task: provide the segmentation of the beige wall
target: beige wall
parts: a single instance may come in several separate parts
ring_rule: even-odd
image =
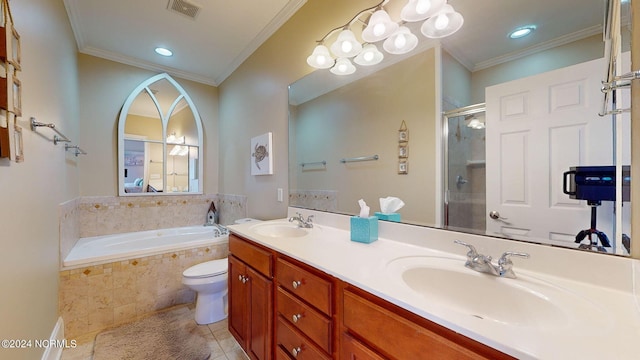
[[[83,54],[78,54],[78,64],[80,95],[80,132],[82,139],[89,139],[82,146],[90,155],[80,159],[80,195],[85,196],[102,196],[117,195],[117,131],[119,112],[130,93],[141,83],[158,73]],[[218,88],[182,79],[174,78],[190,96],[199,112],[202,122],[204,134],[204,193],[213,194],[218,193],[218,159],[219,155],[218,102]]]
[[[296,190],[337,190],[338,211],[357,215],[359,211],[358,200],[362,198],[370,205],[372,213],[379,210],[379,197],[394,196],[404,200],[406,204],[401,211],[403,221],[431,225],[435,224],[435,181],[424,181],[429,178],[435,180],[435,140],[436,68],[435,49],[430,49],[367,77],[300,105],[294,112],[296,149],[289,157],[296,175],[296,183],[289,186]],[[398,131],[404,120],[409,131],[409,174],[398,175]],[[340,164],[340,158],[367,156],[378,154],[380,160],[360,163]],[[324,161],[328,161],[323,171],[302,171],[301,162]]]
[[[306,64],[306,58],[313,50],[316,40],[322,38],[330,29],[348,22],[358,11],[371,5],[370,1],[309,0],[298,12],[250,57],[228,78],[219,86],[220,96],[220,132],[225,135],[220,140],[220,192],[247,195],[249,199],[249,216],[264,219],[280,218],[286,216],[287,202],[277,202],[277,188],[283,188],[285,195],[288,191],[288,93],[286,86],[314,70]],[[250,176],[250,138],[270,131],[273,132],[274,175],[266,176]]]
[[[78,196],[78,171],[80,158],[75,158],[71,152],[66,153],[62,144],[56,146],[50,141],[55,133],[51,129],[38,128],[36,133],[29,129],[28,121],[33,115],[39,122],[52,123],[74,142],[78,142],[78,86],[75,42],[62,1],[30,0],[10,2],[16,28],[21,36],[22,68],[19,78],[22,82],[23,114],[18,124],[23,128],[23,137],[25,161],[18,164],[0,160],[0,230],[0,250],[0,339],[48,339],[57,320],[58,264],[58,204]],[[0,359],[39,359],[44,349],[34,347],[30,349],[0,350]],[[81,140],[80,145],[87,143]]]

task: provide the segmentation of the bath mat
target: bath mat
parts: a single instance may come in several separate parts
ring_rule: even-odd
[[[204,360],[209,359],[211,352],[208,342],[202,334],[195,321],[181,310],[188,312],[187,308],[183,308],[153,315],[138,321],[101,332],[96,336],[93,360],[134,360],[149,359]]]

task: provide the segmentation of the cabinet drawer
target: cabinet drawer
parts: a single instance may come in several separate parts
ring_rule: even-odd
[[[269,278],[273,278],[272,263],[272,253],[256,246],[243,239],[231,234],[229,237],[229,250],[231,254],[240,259],[256,270]]]
[[[328,360],[331,358],[326,355],[312,343],[297,333],[297,331],[289,325],[288,321],[279,316],[278,318],[277,331],[277,346],[285,350],[291,356],[297,359],[306,360]]]
[[[275,359],[278,360],[290,360],[292,359],[288,352],[283,349],[282,347],[278,346],[277,345],[275,352]]]
[[[362,344],[344,332],[342,335],[342,340],[340,352],[340,359],[347,360],[384,360],[385,358],[379,355]]]
[[[389,310],[365,299],[349,291],[344,291],[343,295],[344,315],[343,322],[350,332],[357,334],[370,345],[394,358],[401,359],[421,359],[425,358],[442,359],[483,359],[495,357],[484,357],[464,347],[405,318],[395,314]]]
[[[331,320],[316,310],[307,305],[278,286],[277,295],[277,310],[280,315],[289,321],[292,326],[298,329],[312,340],[326,352],[331,354]]]
[[[330,281],[305,270],[300,267],[285,260],[278,258],[276,266],[276,271],[278,283],[283,287],[329,316],[332,312],[331,305],[331,300],[332,286]]]

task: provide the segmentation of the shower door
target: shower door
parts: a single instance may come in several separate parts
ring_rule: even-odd
[[[444,114],[443,123],[445,134],[445,167],[444,182],[445,186],[444,201],[444,225],[450,229],[479,233],[485,233],[486,223],[485,216],[486,208],[485,143],[485,104],[478,104],[448,111]]]

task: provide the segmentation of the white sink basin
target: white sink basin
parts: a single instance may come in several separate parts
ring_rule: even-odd
[[[433,306],[448,309],[497,324],[520,327],[543,329],[547,331],[551,329],[557,330],[578,327],[589,322],[592,327],[595,321],[603,328],[610,325],[605,313],[599,306],[586,299],[545,281],[518,273],[517,264],[513,267],[518,279],[501,278],[469,269],[464,266],[465,260],[440,257],[416,256],[399,258],[389,262],[388,267],[393,277],[398,278],[401,284]]]
[[[262,236],[273,237],[293,238],[298,237],[302,237],[308,235],[312,229],[302,228],[298,227],[297,224],[290,223],[286,222],[264,222],[266,223],[257,224],[250,229],[257,234]]]

